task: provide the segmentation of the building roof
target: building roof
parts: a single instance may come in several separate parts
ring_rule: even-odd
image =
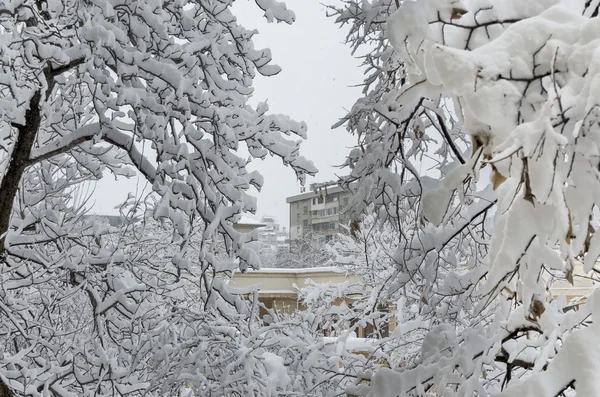
[[[100,219],[104,220],[108,222],[110,226],[117,227],[121,226],[124,222],[125,218],[119,215],[109,215],[87,214],[83,216],[84,218],[95,219]]]
[[[344,348],[348,351],[371,351],[377,342],[375,339],[359,338],[353,335],[346,338],[336,337],[324,337],[323,340],[326,343],[334,343]]]
[[[316,268],[296,268],[292,269],[284,268],[265,268],[257,270],[248,269],[245,273],[238,272],[234,272],[229,284],[231,288],[242,289],[257,288],[259,293],[263,295],[267,294],[285,294],[292,298],[297,299],[298,289],[309,285],[309,279],[315,282],[346,283],[348,288],[358,282],[359,278],[344,269],[337,267],[320,267]]]
[[[236,224],[241,225],[251,225],[259,227],[262,226],[267,226],[255,219],[245,215],[242,215],[240,219]]]
[[[290,203],[294,202],[313,198],[318,196],[317,192],[312,190],[307,192],[292,196],[286,198],[286,203]],[[347,191],[342,188],[342,187],[338,185],[333,185],[335,186],[327,186],[327,193],[334,193],[343,192]]]
[[[258,291],[259,295],[273,294],[273,295],[277,294],[284,295],[297,294],[297,290],[272,290],[263,290],[261,289]]]
[[[328,273],[332,272],[337,273],[343,273],[347,271],[339,267],[329,266],[331,267],[320,267],[298,268],[263,268],[255,270],[251,269],[247,269],[247,273],[273,273],[277,274],[288,273],[286,274],[295,273]]]

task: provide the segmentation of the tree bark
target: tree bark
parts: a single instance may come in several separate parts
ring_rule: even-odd
[[[12,392],[0,378],[0,397],[12,397],[14,396]]]
[[[29,156],[39,128],[41,120],[40,108],[41,92],[39,89],[34,94],[30,102],[30,106],[25,115],[25,125],[16,125],[18,132],[6,173],[0,184],[0,259],[2,259],[5,249],[4,242],[9,226],[13,203],[17,193],[22,176],[29,162]],[[9,387],[0,379],[0,397],[13,397],[14,395]]]
[[[29,158],[33,144],[40,126],[41,120],[40,102],[41,100],[41,89],[35,92],[30,101],[29,108],[25,113],[25,125],[13,124],[18,130],[18,132],[6,172],[0,184],[0,259],[3,255],[5,250],[5,237],[8,231],[13,204],[17,193],[22,176],[26,168],[29,164]]]

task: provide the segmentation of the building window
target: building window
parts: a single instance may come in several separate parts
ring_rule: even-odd
[[[308,206],[304,206],[303,212],[305,216],[306,214],[307,216],[308,210]]]
[[[315,205],[316,203],[316,198],[313,198],[312,200],[312,204]]]
[[[300,233],[301,232],[301,228],[299,225],[297,228],[297,233]]]
[[[313,210],[312,213],[313,216],[317,216],[318,212],[318,210]]]
[[[326,235],[325,238],[325,242],[329,242],[332,241],[333,237],[332,235]]]
[[[323,197],[321,196],[319,197],[318,198],[318,204],[322,204],[324,201]]]
[[[308,220],[303,220],[303,227],[307,228],[308,226]]]
[[[389,325],[388,321],[377,320],[373,320],[373,324],[368,324],[365,330],[365,337],[385,338],[389,336]],[[389,307],[385,304],[380,304],[377,308],[378,311],[384,313],[389,313]]]
[[[330,216],[337,215],[338,211],[338,208],[336,207],[332,208],[330,208],[321,210],[320,209],[318,213],[320,217],[325,217]]]
[[[333,196],[329,195],[331,196],[327,196],[326,199],[326,203],[330,203],[334,201],[333,198]]]
[[[348,197],[346,197],[343,199],[343,203],[345,207],[346,206],[348,205]]]

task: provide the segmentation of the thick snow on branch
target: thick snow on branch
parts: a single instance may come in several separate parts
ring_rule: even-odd
[[[170,1],[55,0],[45,1],[19,0],[0,3],[0,317],[7,321],[0,321],[0,394],[32,396],[144,395],[173,396],[190,387],[196,395],[275,395],[312,389],[318,392],[334,386],[317,369],[305,368],[298,371],[315,376],[292,380],[296,366],[283,383],[267,376],[273,371],[284,371],[302,361],[316,343],[315,331],[299,332],[299,324],[290,320],[288,329],[263,323],[257,297],[230,290],[226,282],[233,266],[242,270],[261,266],[252,244],[257,235],[239,232],[234,226],[243,212],[256,212],[257,203],[250,190],[262,188],[264,178],[246,168],[251,159],[277,155],[300,181],[317,172],[313,163],[300,155],[300,142],[306,138],[307,124],[270,113],[267,105],[249,106],[255,73],[269,76],[279,72],[268,49],[254,49],[254,33],[237,24],[230,0]],[[108,174],[130,177],[141,173],[153,193],[142,196],[142,186],[121,206],[119,218],[89,218],[94,182]],[[256,1],[268,19],[292,23],[295,15],[280,1]],[[271,344],[280,338],[297,344],[287,348]],[[324,362],[320,367],[330,371],[334,366]]]
[[[582,261],[586,273],[592,270],[600,254],[597,219],[600,188],[598,177],[600,136],[597,86],[600,79],[599,2],[569,1],[452,1],[442,0],[400,1],[377,0],[364,2],[350,1],[329,10],[339,23],[351,25],[348,41],[355,51],[367,50],[363,96],[339,123],[358,136],[357,146],[347,157],[348,175],[341,180],[355,192],[349,211],[354,220],[349,229],[357,236],[364,232],[362,213],[374,214],[380,223],[393,226],[396,242],[383,249],[394,252],[386,263],[394,271],[378,285],[378,296],[397,303],[396,314],[411,313],[427,328],[426,337],[408,344],[421,350],[422,356],[381,369],[372,364],[373,377],[366,370],[349,391],[358,395],[386,396],[434,394],[448,396],[494,395],[506,388],[505,395],[531,395],[552,397],[575,390],[580,395],[599,395],[600,389],[594,382],[583,380],[586,369],[560,370],[576,356],[590,368],[596,368],[597,352],[580,348],[579,344],[594,344],[593,333],[581,328],[597,305],[593,299],[577,316],[568,313],[568,302],[553,297],[548,289],[557,275],[573,281],[574,264]],[[401,342],[397,337],[381,343],[383,350]],[[366,254],[361,266],[372,267],[374,258]]]

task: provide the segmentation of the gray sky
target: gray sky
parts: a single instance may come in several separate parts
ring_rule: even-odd
[[[256,29],[260,32],[255,37],[255,48],[271,48],[274,62],[283,68],[280,74],[269,78],[259,77],[255,80],[255,92],[252,103],[268,100],[271,112],[287,114],[294,119],[306,121],[308,128],[308,140],[302,143],[302,154],[314,162],[320,172],[315,179],[306,182],[332,180],[340,170],[334,166],[342,163],[355,139],[343,129],[331,130],[331,126],[349,109],[360,94],[360,88],[348,87],[362,81],[362,71],[358,68],[359,62],[350,56],[350,48],[343,43],[346,31],[338,29],[333,19],[325,17],[325,8],[318,1],[288,0],[287,4],[296,14],[296,22],[292,25],[272,23],[268,24],[254,1],[237,1],[234,11],[241,24],[249,29]],[[279,158],[268,158],[264,160],[254,160],[250,167],[259,171],[265,178],[263,189],[258,196],[257,220],[264,214],[275,215],[282,225],[288,226],[288,209],[285,201],[286,197],[300,193],[300,186],[290,168],[283,166]],[[144,187],[145,181],[137,178],[116,181],[108,175],[96,185],[94,213],[103,214],[116,214],[115,207],[125,199],[128,193],[135,193]]]

